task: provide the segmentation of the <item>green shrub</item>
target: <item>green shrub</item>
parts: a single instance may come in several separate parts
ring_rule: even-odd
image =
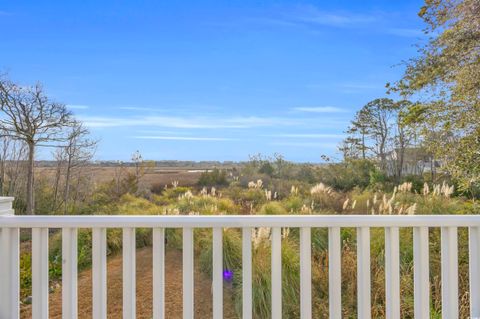
[[[221,171],[216,168],[211,171],[206,171],[202,173],[197,183],[200,186],[206,186],[210,187],[215,186],[215,187],[222,186],[227,186],[228,184],[227,175],[225,171],[223,170]]]
[[[259,214],[266,215],[284,215],[288,213],[288,211],[283,207],[281,203],[272,201],[267,203],[263,205],[262,206],[259,211]]]
[[[351,159],[341,163],[336,163],[324,165],[317,169],[317,175],[318,181],[322,182],[336,189],[336,190],[347,191],[351,190],[355,187],[359,187],[363,189],[371,185],[371,175],[377,176],[379,172],[372,161],[368,160],[355,159]]]

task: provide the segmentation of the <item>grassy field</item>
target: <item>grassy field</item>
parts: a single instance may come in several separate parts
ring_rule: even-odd
[[[140,179],[141,186],[148,187],[148,188],[155,184],[166,185],[171,185],[172,182],[177,181],[179,182],[179,186],[194,186],[197,182],[202,172],[213,168],[208,167],[204,168],[200,167],[185,168],[171,167],[157,167],[145,169]],[[135,167],[122,167],[100,166],[90,166],[85,168],[84,174],[91,176],[94,183],[99,184],[105,183],[114,179],[119,175],[123,176],[127,174],[135,174]],[[37,171],[37,175],[41,175],[53,179],[57,170],[53,167],[39,167]]]
[[[261,214],[267,215],[304,214],[347,214],[402,215],[442,214],[479,214],[478,200],[466,198],[445,180],[430,181],[425,178],[412,177],[399,183],[379,174],[372,165],[359,162],[326,167],[301,165],[288,165],[284,163],[253,165],[230,171],[201,173],[198,169],[172,168],[146,169],[139,182],[145,188],[141,189],[128,175],[134,172],[134,168],[128,168],[121,174],[113,167],[93,167],[91,172],[95,179],[95,185],[86,201],[79,202],[76,213],[90,214],[211,215]],[[253,235],[253,294],[254,318],[270,318],[270,228],[258,228]],[[283,292],[283,317],[296,319],[299,315],[299,231],[295,228],[282,230]],[[313,314],[315,318],[328,318],[328,229],[312,229],[312,278]],[[342,248],[342,301],[344,318],[356,318],[356,229],[345,228],[341,230]],[[372,317],[385,318],[384,230],[375,228],[371,230]],[[233,281],[226,297],[238,317],[241,313],[241,230],[228,228],[224,233],[224,268],[233,272]],[[413,246],[411,229],[402,229],[400,233],[401,303],[401,318],[413,318]],[[440,229],[430,230],[430,278],[432,302],[431,307],[432,319],[441,317],[440,272]],[[210,281],[212,253],[212,233],[210,229],[197,229],[195,233],[195,257],[199,275]],[[460,312],[462,319],[468,315],[468,242],[466,229],[459,229],[459,272]],[[61,233],[52,232],[50,238],[50,275],[54,287],[61,277]],[[78,238],[80,271],[89,271],[91,260],[91,230],[80,229]],[[107,236],[109,260],[117,260],[122,248],[122,229],[110,229]],[[30,295],[30,255],[28,249],[21,254],[22,299]],[[169,229],[167,233],[169,251],[179,259],[182,243],[181,230]],[[136,229],[137,248],[141,251],[151,246],[152,238],[150,229]],[[116,184],[110,181],[118,177],[129,186],[118,192]],[[44,169],[43,176],[53,176],[53,170]],[[49,198],[50,188],[46,187],[42,198]]]

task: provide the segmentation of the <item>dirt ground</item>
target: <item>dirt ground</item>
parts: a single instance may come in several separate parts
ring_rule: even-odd
[[[181,251],[171,249],[166,252],[166,266],[165,270],[166,278],[165,294],[166,298],[166,318],[182,318],[182,255]],[[137,318],[142,319],[152,318],[152,252],[151,247],[137,249],[136,277],[137,283]],[[109,258],[107,266],[107,318],[121,318],[122,314],[122,255]],[[195,318],[212,318],[211,279],[195,268]],[[78,279],[78,294],[79,298],[78,309],[78,318],[92,318],[92,283],[91,270],[87,270],[80,273]],[[57,287],[49,296],[50,318],[61,318],[61,287]],[[237,318],[234,312],[234,308],[229,289],[224,290],[224,318]],[[31,305],[24,305],[21,310],[21,318],[31,318]]]

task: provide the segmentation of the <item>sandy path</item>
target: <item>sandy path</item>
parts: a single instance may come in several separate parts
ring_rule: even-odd
[[[166,318],[182,318],[182,255],[181,251],[168,249],[166,256]],[[151,247],[137,249],[137,318],[142,319],[152,318],[152,253]],[[108,307],[107,311],[108,318],[121,318],[122,314],[122,255],[108,259],[107,281]],[[196,268],[195,273],[195,318],[212,318],[211,280]],[[91,318],[92,314],[91,270],[86,270],[79,274],[78,283],[78,293],[79,299],[78,318]],[[61,318],[61,289],[57,288],[50,296],[50,318]],[[236,318],[232,301],[229,292],[224,291],[224,318]],[[31,305],[21,307],[21,318],[31,318]]]

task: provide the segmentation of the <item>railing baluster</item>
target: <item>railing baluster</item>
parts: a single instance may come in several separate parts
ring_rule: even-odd
[[[442,301],[442,318],[447,319],[453,319],[458,318],[458,250],[457,227],[441,227],[441,259]]]
[[[280,319],[282,316],[282,269],[281,246],[281,228],[276,227],[272,229],[271,242],[271,295],[272,299],[271,303],[272,319]]]
[[[192,228],[183,228],[183,319],[194,319],[194,237]]]
[[[49,267],[48,260],[49,256],[48,247],[48,228],[33,228],[32,231],[32,319],[41,319],[48,318],[49,283]]]
[[[135,228],[123,228],[123,247],[122,251],[123,265],[123,319],[134,319],[136,316],[136,249]]]
[[[480,318],[480,227],[469,227],[469,268],[470,290],[470,318]]]
[[[312,318],[312,309],[311,288],[312,290],[311,277],[311,229],[307,227],[300,228],[300,304],[301,318],[303,319]]]
[[[62,318],[66,319],[69,318],[77,318],[78,314],[77,301],[77,228],[63,228],[62,231]]]
[[[370,229],[367,227],[357,227],[357,283],[358,287],[357,291],[358,309],[358,318],[363,319],[371,319],[371,290],[370,283],[371,285],[370,262]]]
[[[329,263],[328,267],[329,275],[329,319],[341,319],[342,315],[341,310],[341,246],[340,227],[330,227],[328,230],[328,235]]]
[[[213,289],[213,319],[223,319],[223,261],[222,228],[213,228],[213,254],[212,281]]]
[[[19,228],[2,228],[0,231],[0,298],[0,318],[19,318],[19,252]]]
[[[165,250],[165,230],[162,228],[153,228],[153,256],[152,260],[153,270],[153,319],[165,319]]]
[[[252,233],[252,228],[243,228],[242,231],[242,305],[243,303],[242,318],[245,319],[252,319],[252,243],[251,239]]]
[[[107,268],[106,245],[106,228],[93,228],[92,233],[92,297],[93,301],[92,314],[93,319],[106,319],[107,315]]]
[[[385,230],[385,273],[386,281],[385,279],[386,287],[386,318],[391,319],[400,319],[400,278],[399,255],[399,227],[387,227]]]
[[[414,227],[413,230],[414,256],[414,318],[430,318],[430,293],[429,270],[429,235],[427,227]]]

